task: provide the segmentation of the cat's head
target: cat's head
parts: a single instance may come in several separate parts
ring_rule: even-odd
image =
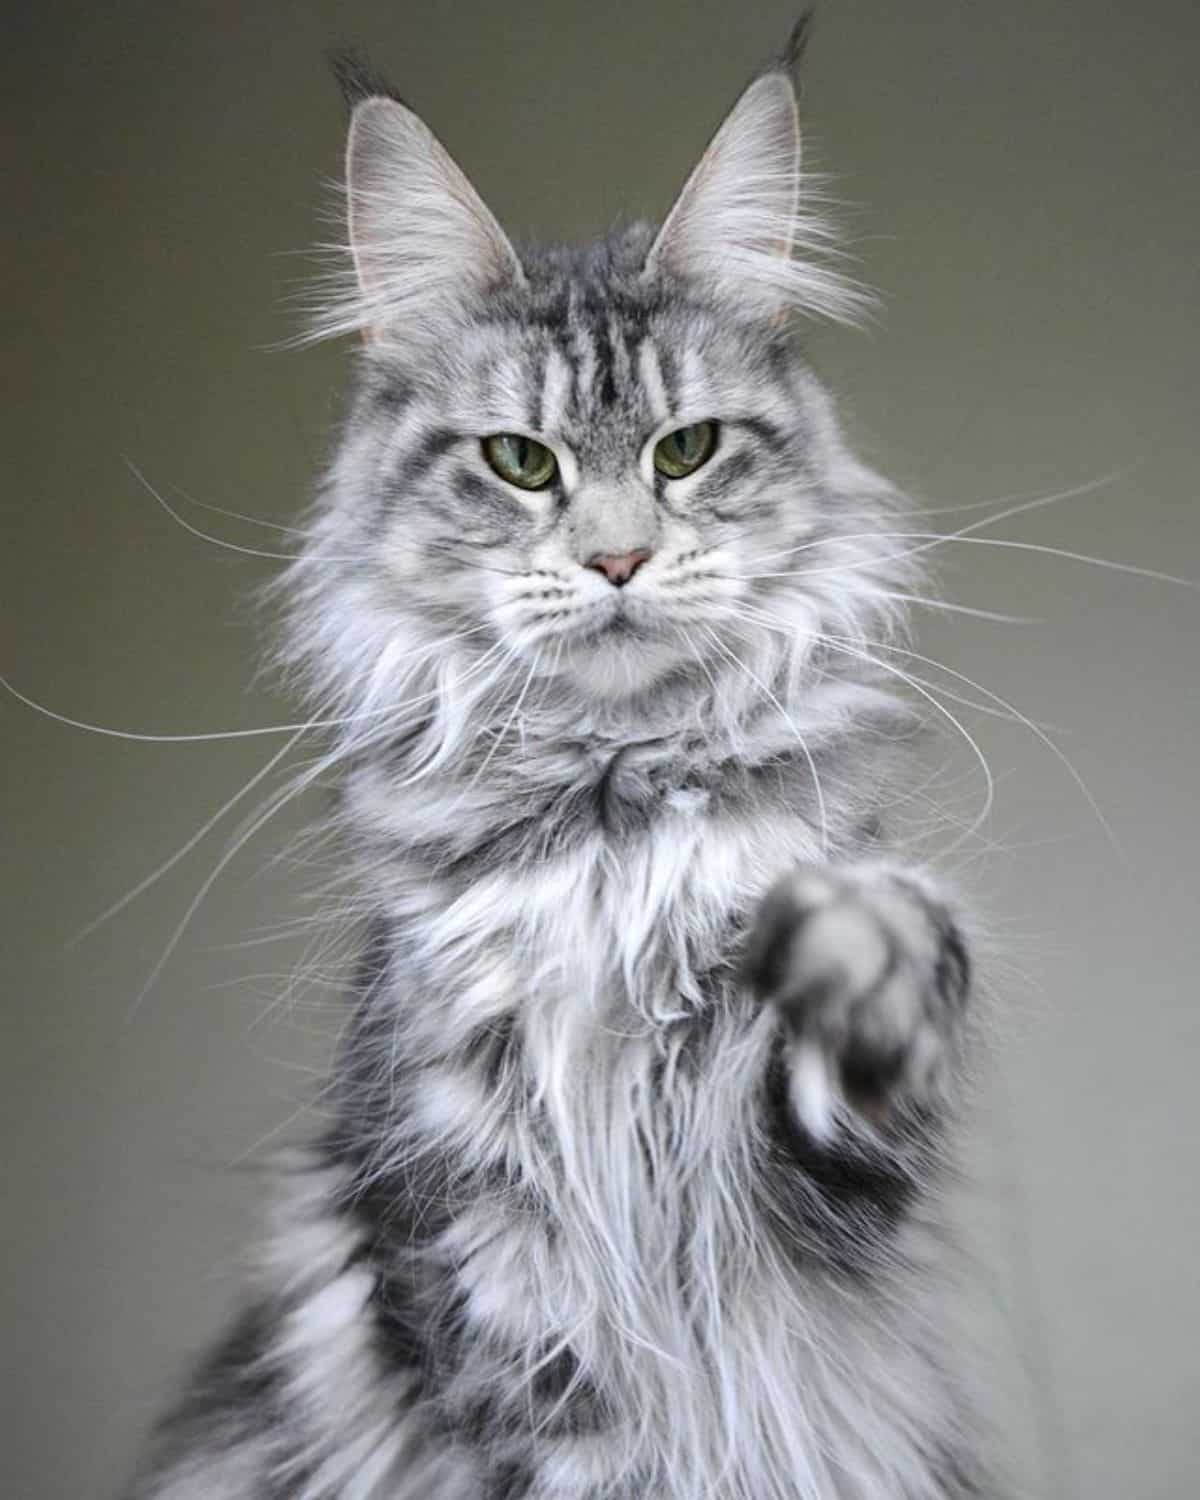
[[[361,384],[327,493],[309,589],[326,604],[326,650],[377,697],[387,661],[452,640],[465,653],[491,651],[516,683],[549,677],[593,700],[641,694],[669,675],[721,678],[749,651],[757,661],[811,650],[820,633],[860,621],[864,599],[880,606],[869,535],[886,505],[886,488],[845,453],[828,397],[796,350],[794,324],[805,316],[853,317],[860,300],[822,257],[824,231],[802,171],[795,70],[805,31],[799,27],[783,57],[753,80],[726,117],[658,231],[636,225],[584,249],[517,249],[429,128],[406,105],[371,85],[359,88],[348,137],[346,191],[353,285],[326,308],[322,331],[362,335]]]

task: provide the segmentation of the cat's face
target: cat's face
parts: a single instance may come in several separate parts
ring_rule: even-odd
[[[603,694],[633,691],[679,663],[707,659],[716,638],[734,643],[770,624],[795,626],[799,591],[778,576],[818,522],[819,501],[813,476],[824,448],[818,410],[804,372],[779,339],[684,297],[639,282],[649,236],[636,233],[587,265],[562,257],[526,264],[526,285],[462,328],[450,351],[428,350],[418,370],[380,351],[356,422],[377,486],[379,562],[403,609],[441,616],[452,631],[481,627],[538,676],[558,674]]]
[[[583,250],[516,250],[429,129],[401,103],[374,93],[355,108],[348,149],[347,192],[354,284],[326,318],[325,331],[363,334],[363,379],[328,493],[322,545],[337,554],[319,586],[328,640],[374,697],[394,661],[442,641],[490,652],[518,683],[553,677],[605,701],[636,693],[683,669],[710,681],[779,644],[800,655],[865,583],[856,552],[843,547],[879,515],[879,485],[845,455],[827,397],[794,348],[788,321],[797,310],[848,317],[855,294],[810,255],[820,232],[805,202],[793,81],[783,65],[757,78],[727,117],[658,233],[637,226]]]

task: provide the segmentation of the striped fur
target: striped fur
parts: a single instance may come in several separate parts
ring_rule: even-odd
[[[906,785],[913,720],[870,659],[904,628],[897,601],[915,566],[884,541],[901,500],[846,451],[829,398],[796,348],[791,311],[846,313],[851,303],[813,262],[790,75],[798,43],[737,104],[657,237],[638,226],[583,250],[515,250],[425,126],[382,93],[357,105],[347,186],[357,279],[324,328],[365,331],[356,397],[288,590],[286,661],[322,721],[336,721],[327,763],[341,774],[335,824],[366,942],[354,1012],[333,1079],[333,1125],[288,1165],[244,1317],[202,1370],[134,1486],[138,1500],[566,1500],[960,1500],[984,1493],[946,1294],[951,1271],[938,1188],[962,1065],[967,959],[956,924],[925,879],[888,861],[887,826]],[[558,478],[539,492],[514,490],[482,461],[480,437],[496,431],[536,436],[557,455]],[[688,479],[666,480],[650,463],[658,437],[700,419],[720,423],[716,455]],[[587,559],[637,544],[653,554],[624,588],[614,588]]]

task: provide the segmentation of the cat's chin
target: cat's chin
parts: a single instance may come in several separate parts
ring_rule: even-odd
[[[680,642],[652,637],[618,628],[607,630],[597,639],[575,645],[564,653],[557,675],[569,681],[585,696],[611,700],[635,696],[649,688],[675,668],[687,653]]]

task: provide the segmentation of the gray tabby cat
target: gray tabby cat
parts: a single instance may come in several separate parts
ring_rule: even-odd
[[[816,260],[822,233],[801,175],[794,74],[806,31],[801,22],[786,53],[740,96],[657,235],[639,225],[583,249],[516,250],[428,128],[400,102],[359,76],[348,149],[348,208],[355,281],[322,330],[364,334],[356,398],[289,589],[288,661],[335,741],[341,845],[367,935],[358,992],[332,1085],[332,1124],[282,1178],[272,1228],[240,1321],[203,1367],[134,1487],[139,1500],[582,1500],[961,1500],[984,1492],[945,1296],[949,1260],[938,1187],[963,1066],[968,960],[956,920],[923,875],[887,860],[885,823],[906,786],[913,725],[877,655],[898,633],[915,564],[887,540],[900,501],[845,450],[830,399],[795,347],[794,315],[851,316],[854,294]]]

